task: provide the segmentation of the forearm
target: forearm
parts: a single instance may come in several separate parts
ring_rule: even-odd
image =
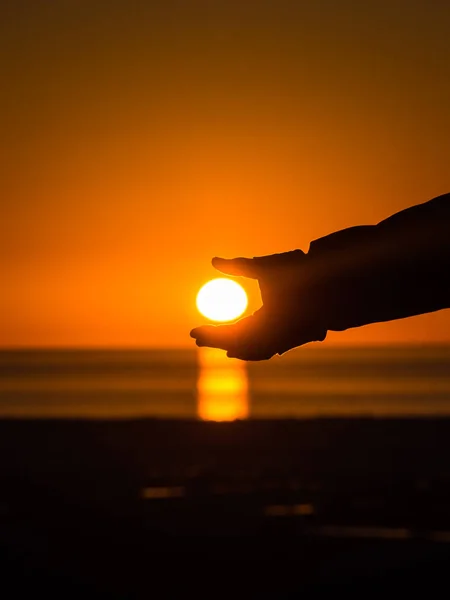
[[[312,242],[308,253],[312,266],[311,272],[316,273],[318,310],[325,314],[325,304],[332,307],[327,329],[340,330],[375,322],[397,319],[450,307],[450,193],[396,214],[376,225],[350,228]]]

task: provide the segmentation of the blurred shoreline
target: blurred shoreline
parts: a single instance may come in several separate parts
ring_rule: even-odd
[[[57,595],[61,592],[111,598],[144,598],[157,586],[166,591],[182,590],[187,583],[203,593],[210,591],[211,577],[221,582],[221,589],[279,594],[341,584],[365,591],[367,583],[391,587],[397,580],[403,589],[413,590],[419,582],[436,589],[446,581],[450,556],[450,477],[447,458],[450,454],[450,419],[427,418],[419,419],[347,419],[253,420],[219,423],[190,420],[0,420],[0,556],[6,576],[19,589],[39,584]],[[178,578],[168,577],[168,572],[180,574]],[[407,565],[407,577],[402,570]]]
[[[251,597],[322,589],[338,583],[366,592],[367,581],[384,589],[400,582],[402,590],[415,590],[420,580],[429,588],[446,584],[450,552],[450,346],[397,348],[304,348],[265,363],[247,364],[228,360],[220,353],[184,351],[0,351],[0,560],[15,589],[41,587],[67,597],[145,598],[160,585],[172,597],[187,585],[196,590],[227,589]],[[206,583],[210,575],[216,579],[212,588]]]

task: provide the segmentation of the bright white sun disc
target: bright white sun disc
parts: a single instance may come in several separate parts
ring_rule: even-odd
[[[246,310],[248,301],[246,293],[240,284],[232,280],[224,278],[217,278],[208,282],[199,290],[196,300],[197,308],[202,315],[213,321],[228,321],[236,319]]]

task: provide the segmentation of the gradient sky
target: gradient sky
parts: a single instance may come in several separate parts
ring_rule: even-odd
[[[190,344],[189,329],[203,321],[194,308],[196,291],[213,274],[211,256],[258,255],[308,247],[311,240],[350,225],[377,222],[394,212],[450,190],[450,3],[445,0],[317,0],[305,1],[267,0],[143,1],[121,0],[4,0],[0,4],[0,170],[0,271],[0,345],[170,346]],[[431,315],[330,335],[330,343],[415,342],[450,341],[450,310]]]

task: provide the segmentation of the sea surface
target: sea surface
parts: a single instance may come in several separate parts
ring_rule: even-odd
[[[248,363],[227,359],[222,351],[206,350],[0,350],[0,418],[99,418],[104,419],[159,418],[216,420],[334,417],[450,416],[450,346],[431,346],[344,348],[318,345],[300,349],[261,363]]]

